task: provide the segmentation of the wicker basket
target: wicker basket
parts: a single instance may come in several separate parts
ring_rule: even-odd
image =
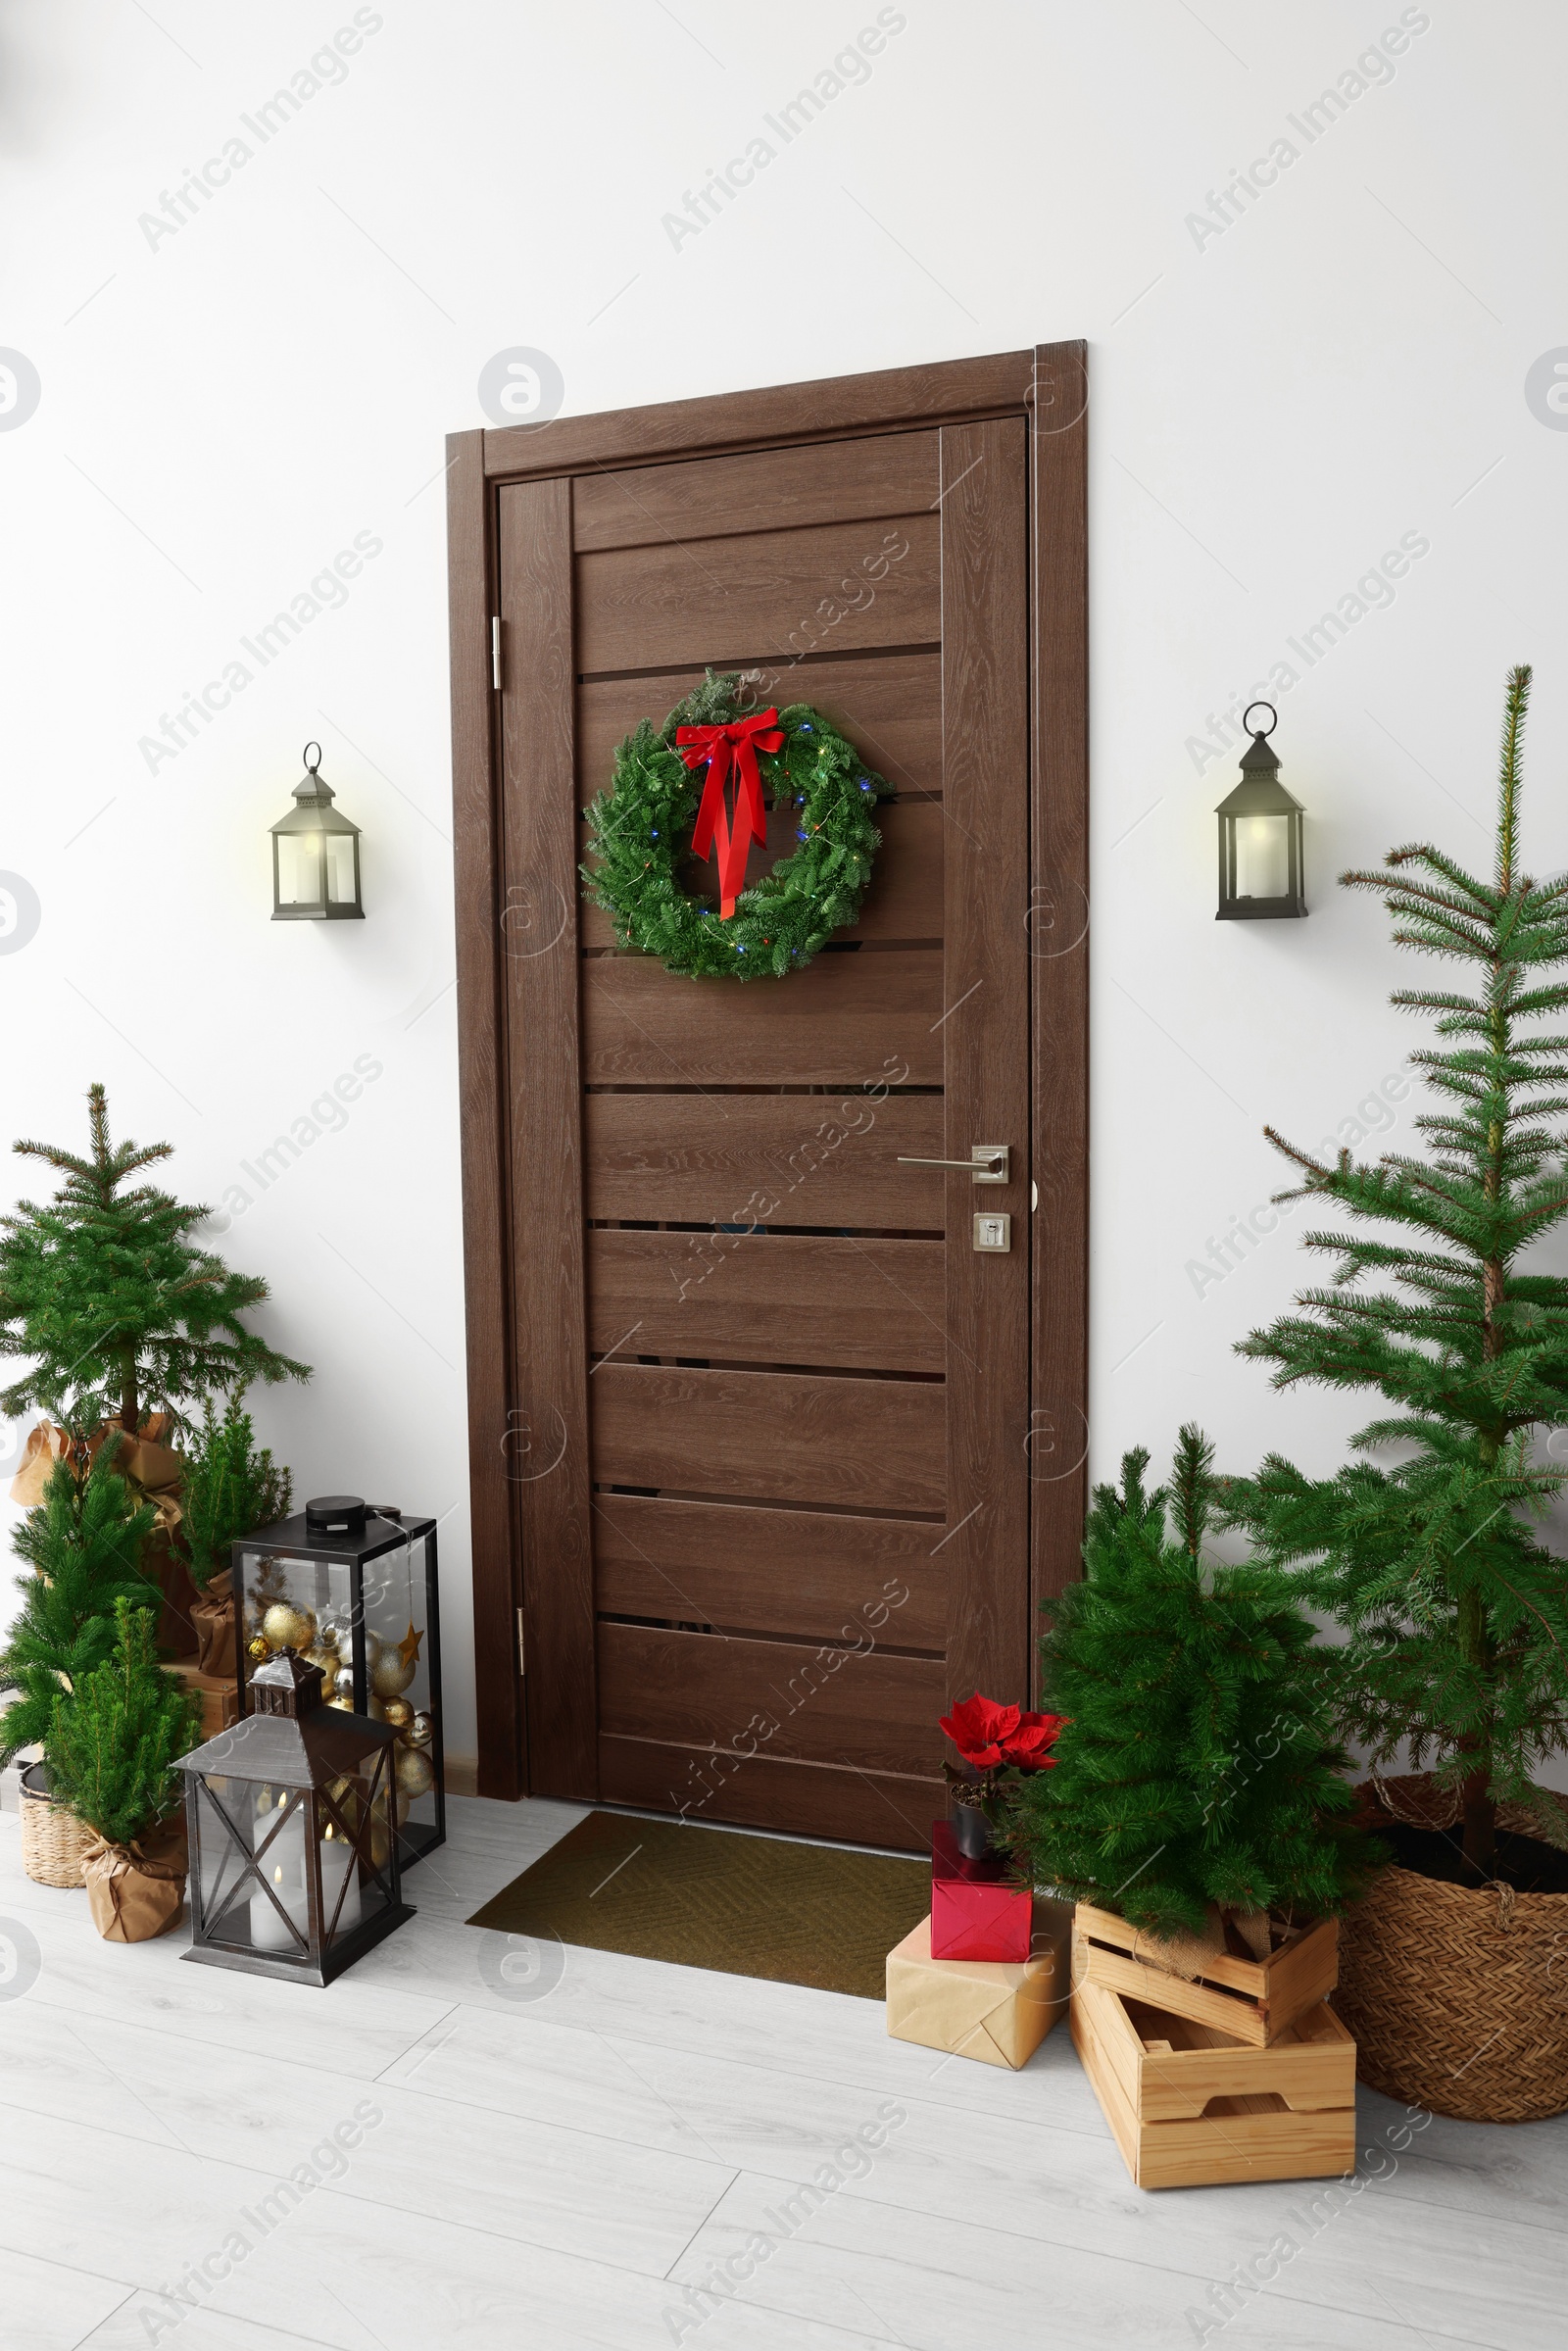
[[[47,1765],[33,1762],[21,1775],[19,1792],[22,1860],[25,1874],[36,1883],[63,1888],[82,1887],[82,1856],[98,1839],[64,1803],[49,1793]]]
[[[1389,2096],[1462,2120],[1506,2123],[1543,2119],[1568,2110],[1568,1893],[1518,1893],[1494,1882],[1477,1889],[1436,1881],[1394,1863],[1379,1874],[1370,1892],[1341,1923],[1340,1979],[1331,2002],[1358,2044],[1358,2078]],[[1362,1791],[1410,1824],[1439,1829],[1455,1824],[1457,1801],[1422,1777],[1407,1777]],[[1537,1835],[1530,1816],[1501,1806],[1499,1825]]]

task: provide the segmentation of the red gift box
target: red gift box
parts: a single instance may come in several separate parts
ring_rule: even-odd
[[[934,1960],[960,1960],[1019,1964],[1029,1959],[1033,1909],[1032,1891],[1007,1882],[1001,1859],[977,1863],[960,1855],[951,1824],[937,1820],[932,1829],[933,1876],[931,1923],[931,1955]]]

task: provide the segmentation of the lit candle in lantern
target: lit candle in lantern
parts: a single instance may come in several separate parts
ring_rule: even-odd
[[[266,1892],[258,1892],[250,1898],[251,1941],[257,1950],[293,1950],[299,1946],[290,1925],[305,1931],[306,1906],[303,1883],[286,1883],[284,1864],[274,1863],[270,1874],[273,1890],[283,1907],[283,1916]]]
[[[320,1856],[323,1935],[344,1935],[361,1923],[362,1899],[354,1847],[336,1834],[329,1822],[320,1844]],[[337,1910],[340,1890],[342,1894],[342,1908]]]

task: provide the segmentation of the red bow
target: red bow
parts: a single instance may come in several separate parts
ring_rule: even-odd
[[[689,769],[707,766],[707,776],[692,841],[693,855],[706,858],[716,842],[722,919],[733,917],[737,896],[744,885],[749,847],[753,839],[765,848],[766,824],[757,754],[780,752],[786,738],[777,725],[777,710],[772,708],[754,716],[725,724],[678,727],[675,741]],[[733,766],[736,782],[733,829],[725,799],[725,786]]]

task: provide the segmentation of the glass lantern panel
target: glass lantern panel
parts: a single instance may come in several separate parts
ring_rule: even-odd
[[[256,1889],[245,1865],[251,1851],[255,1789],[251,1783],[215,1773],[197,1780],[196,1848],[190,1859],[196,1873],[202,1930],[208,1938],[250,1945],[249,1892]]]
[[[288,1647],[322,1669],[325,1702],[353,1711],[352,1664],[353,1619],[351,1572],[348,1563],[305,1556],[278,1556],[242,1551],[240,1582],[240,1636],[245,1646],[247,1672]]]
[[[1235,819],[1235,888],[1238,899],[1271,900],[1289,896],[1289,816],[1285,814],[1243,815]]]
[[[319,836],[313,834],[282,834],[273,836],[276,855],[277,895],[280,906],[322,904],[322,868],[319,851]]]
[[[351,906],[357,899],[355,842],[353,835],[334,834],[325,837],[326,888],[326,903]]]
[[[375,1873],[385,1872],[390,1851],[384,1780],[377,1786],[375,1759],[369,1759],[362,1771],[333,1781],[324,1791],[318,1822],[322,1896],[323,1949],[327,1949],[390,1906],[389,1881]]]
[[[301,1955],[309,1948],[309,1916],[305,1869],[306,1839],[310,1830],[312,1806],[308,1791],[252,1784],[251,1827],[255,1859],[271,1894],[253,1881],[249,1904],[250,1947],[259,1952]]]
[[[400,1732],[393,1757],[398,1826],[405,1831],[411,1823],[427,1827],[433,1836],[437,1823],[428,1626],[426,1539],[422,1536],[403,1543],[367,1564],[364,1574],[364,1599],[370,1714]]]

